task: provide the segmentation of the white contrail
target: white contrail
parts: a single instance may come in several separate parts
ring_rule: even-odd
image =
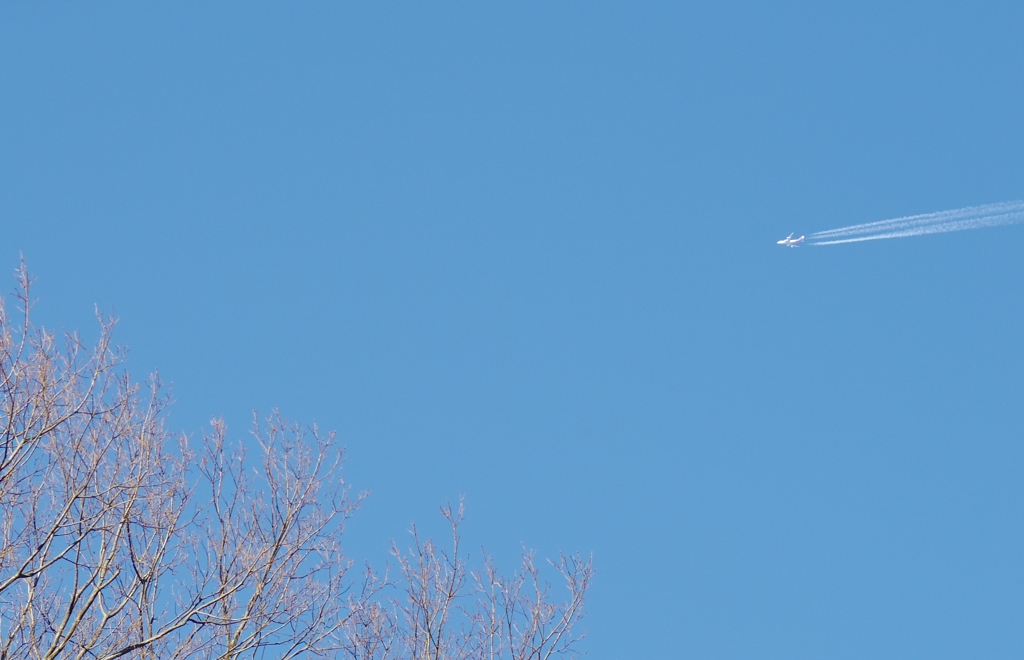
[[[1024,201],[1013,201],[891,219],[867,223],[809,234],[807,240],[809,245],[828,245],[934,234],[1013,224],[1024,222]]]
[[[926,225],[1016,211],[1024,207],[1024,202],[1008,202],[975,207],[969,207],[947,211],[904,217],[868,223],[814,233],[808,238],[823,238],[844,235],[851,235],[873,233]]]

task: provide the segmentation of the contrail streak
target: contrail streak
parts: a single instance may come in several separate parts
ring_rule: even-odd
[[[1013,224],[1024,222],[1024,201],[1012,201],[904,217],[867,223],[818,232],[807,236],[807,244],[820,246],[934,234]]]

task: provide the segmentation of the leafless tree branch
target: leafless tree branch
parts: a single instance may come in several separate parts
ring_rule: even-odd
[[[462,503],[441,509],[451,529],[450,546],[442,547],[413,528],[408,552],[393,543],[394,575],[366,569],[356,576],[339,543],[346,523],[366,494],[352,494],[342,475],[343,453],[334,434],[286,421],[276,410],[267,419],[254,418],[249,442],[230,441],[224,420],[215,419],[197,442],[164,427],[169,400],[157,375],[139,385],[122,368],[124,353],[112,343],[115,319],[98,312],[100,338],[89,348],[75,332],[59,336],[32,323],[31,280],[23,263],[17,271],[16,321],[0,297],[0,660],[112,660],[117,658],[185,660],[348,657],[357,660],[545,660],[573,652],[582,635],[576,631],[593,571],[589,559],[562,556],[546,568],[568,587],[567,600],[555,603],[533,553],[524,552],[520,569],[504,578],[485,554],[480,569],[471,571],[461,544]]]

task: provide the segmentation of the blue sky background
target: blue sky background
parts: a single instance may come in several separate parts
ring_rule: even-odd
[[[350,527],[348,547],[356,557],[380,558],[413,520],[431,526],[444,499],[467,496],[469,538],[510,566],[522,542],[549,556],[559,550],[593,552],[598,571],[586,623],[590,658],[1010,658],[1024,655],[1024,227],[786,251],[773,243],[787,234],[1023,197],[1024,6],[1017,3],[620,3],[415,4],[113,3],[85,5],[9,3],[0,8],[0,263],[13,270],[21,250],[38,279],[39,315],[47,324],[93,329],[92,304],[115,310],[136,375],[159,369],[176,394],[172,423],[192,433],[222,414],[241,438],[254,407],[338,429],[349,449],[348,478],[374,494]]]

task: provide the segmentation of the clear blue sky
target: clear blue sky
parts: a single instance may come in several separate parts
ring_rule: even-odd
[[[348,477],[374,494],[350,528],[348,547],[356,556],[379,557],[412,520],[430,524],[444,498],[467,496],[470,540],[510,563],[521,542],[544,552],[592,551],[599,571],[587,621],[590,658],[1021,658],[1024,648],[1024,226],[824,248],[782,249],[774,243],[787,234],[1024,197],[1024,6],[1019,3],[639,3],[363,3],[109,3],[6,3],[0,10],[0,267],[12,271],[21,250],[38,279],[39,314],[48,324],[92,328],[92,304],[114,309],[137,375],[159,368],[177,396],[172,423],[196,433],[211,416],[223,415],[241,437],[253,407],[338,429],[349,449]]]

